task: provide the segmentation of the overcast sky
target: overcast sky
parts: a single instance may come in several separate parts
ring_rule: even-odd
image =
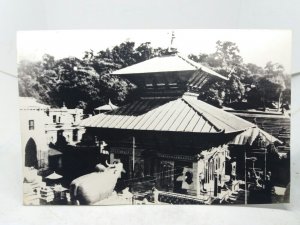
[[[43,54],[47,53],[54,56],[57,59],[70,56],[82,58],[85,51],[91,49],[95,51],[104,50],[112,47],[126,41],[132,41],[136,42],[136,46],[144,42],[151,42],[153,47],[168,47],[170,43],[172,31],[174,31],[176,37],[174,42],[180,53],[186,55],[192,53],[196,54],[201,53],[213,53],[216,48],[216,43],[218,40],[235,42],[238,46],[240,50],[240,54],[243,58],[245,63],[254,63],[262,67],[269,61],[282,64],[285,68],[287,73],[291,73],[291,32],[287,30],[213,30],[201,29],[203,30],[81,30],[59,31],[24,31],[18,32],[17,44],[18,52],[18,61],[23,59],[36,60],[40,60]]]

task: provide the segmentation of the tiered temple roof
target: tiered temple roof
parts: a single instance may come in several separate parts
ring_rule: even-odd
[[[150,59],[133,65],[127,67],[113,72],[112,74],[118,75],[141,74],[163,73],[172,72],[190,71],[193,72],[197,70],[201,70],[211,75],[219,77],[226,80],[229,79],[225,77],[208,68],[181,55],[177,54],[172,54],[170,55],[155,57]]]
[[[192,91],[197,93],[210,78],[215,77],[219,79],[228,80],[228,78],[212,70],[177,53],[173,53],[165,56],[155,57],[140,63],[135,64],[113,72],[112,74],[125,78],[136,84],[142,91],[143,95],[148,97],[159,96],[181,96],[186,90]]]
[[[215,107],[197,99],[197,95],[192,93],[199,91],[210,77],[217,77],[224,80],[228,80],[228,78],[219,74],[204,66],[180,55],[176,53],[165,56],[156,57],[114,72],[112,73],[126,78],[137,84],[148,96],[117,109],[88,118],[82,121],[80,125],[85,127],[92,128],[115,130],[134,131],[168,132],[202,134],[232,134],[239,135],[231,142],[234,144],[243,144],[247,143],[251,144],[258,135],[262,135],[267,140],[271,142],[280,141],[267,133],[259,129],[256,125],[223,110]],[[159,94],[171,95],[170,89],[175,91],[177,87],[178,93],[182,93],[176,99],[164,98]],[[175,82],[176,86],[172,86]],[[186,90],[187,93],[183,94]]]

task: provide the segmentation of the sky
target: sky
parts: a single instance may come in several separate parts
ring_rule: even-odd
[[[252,63],[264,67],[268,61],[283,64],[287,73],[291,73],[291,63],[292,33],[288,30],[230,30],[198,29],[173,29],[175,30],[72,30],[50,31],[22,31],[18,32],[17,39],[18,61],[25,59],[30,60],[40,60],[43,55],[47,53],[58,59],[70,56],[82,58],[85,51],[92,49],[95,52],[113,47],[125,41],[135,41],[136,47],[140,44],[146,42],[151,42],[152,47],[169,47],[170,44],[172,31],[175,33],[174,47],[177,47],[178,51],[183,55],[204,53],[209,54],[216,51],[216,41],[230,41],[236,43],[240,50],[240,54],[243,58],[245,63]]]

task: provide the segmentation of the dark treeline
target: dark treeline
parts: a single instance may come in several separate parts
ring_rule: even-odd
[[[268,62],[264,68],[258,66],[252,63],[244,63],[237,45],[232,42],[224,42],[218,41],[216,44],[216,51],[211,54],[190,55],[189,57],[195,61],[211,68],[222,75],[230,75],[229,81],[221,81],[218,79],[211,79],[208,85],[206,85],[200,94],[200,99],[219,107],[228,106],[237,109],[257,109],[276,108],[278,109],[283,106],[288,110],[290,103],[290,95],[291,91],[290,86],[290,77],[286,74],[283,66],[277,63]]]
[[[60,59],[55,59],[52,55],[45,54],[41,61],[33,62],[24,60],[20,62],[18,67],[20,96],[34,97],[40,101],[55,107],[60,107],[64,104],[69,108],[79,107],[84,109],[86,113],[91,113],[94,108],[107,103],[109,98],[115,104],[122,105],[134,98],[135,85],[126,80],[110,74],[112,71],[123,68],[159,55],[165,54],[167,50],[160,48],[153,48],[149,42],[144,43],[136,47],[134,42],[125,42],[112,48],[96,52],[92,50],[86,51],[82,59],[71,57]],[[231,42],[222,42],[218,41],[216,44],[216,51],[212,54],[208,54],[190,55],[189,57],[193,60],[211,68],[217,72],[226,75],[230,74],[230,81],[223,81],[211,79],[200,94],[200,99],[217,106],[229,106],[236,109],[243,108],[275,108],[284,104],[288,107],[290,103],[290,81],[283,68],[280,64],[269,62],[262,68],[254,64],[245,64],[239,53],[238,46]]]

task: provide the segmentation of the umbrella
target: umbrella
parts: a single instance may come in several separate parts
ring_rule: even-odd
[[[69,189],[66,188],[61,185],[55,185],[53,188],[53,190],[59,192],[57,191],[61,192],[69,190]]]
[[[62,178],[63,176],[56,173],[55,174],[55,170],[54,172],[46,177],[48,179],[52,180],[56,180]]]

